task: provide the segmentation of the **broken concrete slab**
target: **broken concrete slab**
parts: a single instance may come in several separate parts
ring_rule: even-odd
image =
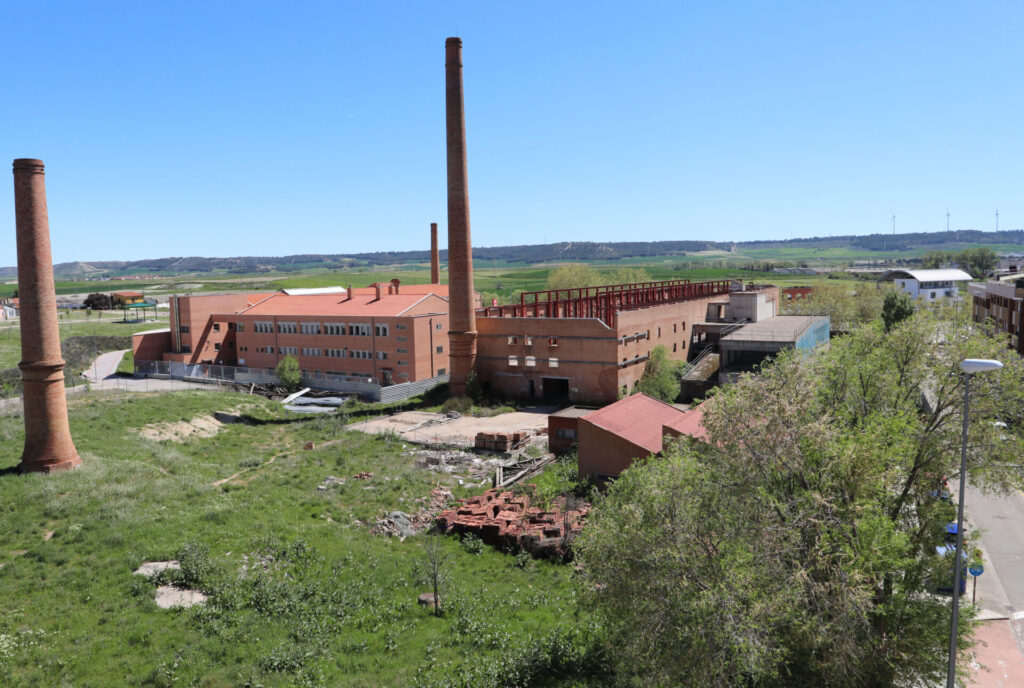
[[[186,589],[168,585],[158,586],[156,593],[155,600],[158,607],[165,609],[178,608],[187,608],[198,605],[204,604],[207,600],[208,596],[197,590]]]
[[[180,570],[181,566],[178,560],[170,560],[168,561],[161,561],[145,562],[137,569],[132,573],[135,575],[152,576],[165,570]]]

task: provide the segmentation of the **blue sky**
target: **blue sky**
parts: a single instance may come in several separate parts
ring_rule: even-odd
[[[876,2],[841,3],[727,2],[391,2],[7,2],[0,5],[0,61],[5,67],[0,124],[0,160],[35,156],[45,160],[55,261],[147,258],[174,255],[272,255],[428,248],[428,222],[445,224],[444,39],[452,34],[463,37],[473,243],[480,246],[579,240],[762,239],[888,231],[893,210],[898,231],[944,230],[947,204],[953,228],[993,229],[998,205],[1001,228],[1024,228],[1021,165],[1024,158],[1024,52],[1019,47],[1024,7],[1020,3]],[[16,263],[11,182],[0,196],[0,266]]]

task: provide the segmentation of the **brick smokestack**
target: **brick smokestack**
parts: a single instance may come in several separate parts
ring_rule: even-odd
[[[477,341],[473,303],[473,277],[467,175],[467,164],[462,70],[462,43],[460,38],[451,37],[446,40],[446,119],[448,206],[448,252],[450,319],[450,393],[454,396],[466,395],[467,377],[475,368]]]
[[[64,361],[61,354],[45,190],[43,161],[33,159],[15,159],[13,163],[15,202],[19,295],[20,299],[22,361],[18,364],[22,374],[25,433],[25,442],[20,467],[23,472],[49,472],[77,467],[81,463],[70,434],[64,385]]]
[[[431,252],[431,284],[440,284],[439,261],[438,234],[438,228],[437,223],[430,223]]]

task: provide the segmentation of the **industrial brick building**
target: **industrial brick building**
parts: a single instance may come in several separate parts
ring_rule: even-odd
[[[1009,334],[1011,347],[1019,353],[1024,355],[1024,337],[1022,337],[1022,323],[1024,323],[1024,278],[1007,282],[1001,281],[991,281],[983,283],[970,283],[968,289],[972,304],[972,315],[975,322],[982,323],[995,330]]]
[[[189,364],[208,364],[266,369],[275,367],[284,356],[293,355],[305,372],[370,379],[383,386],[449,374],[447,285],[402,285],[395,280],[364,288],[295,290],[271,293],[176,296],[170,299],[170,329],[134,335],[133,350],[136,361],[170,361]]]
[[[651,351],[656,346],[663,345],[672,359],[687,361],[693,324],[704,319],[710,302],[728,296],[733,289],[741,290],[742,286],[728,280],[696,283],[685,280],[670,281],[524,293],[519,304],[482,308],[476,312],[477,345],[475,370],[483,390],[500,396],[571,401],[598,405],[607,404],[636,390]],[[773,287],[760,287],[750,291],[752,308],[769,302],[773,313],[778,291]]]

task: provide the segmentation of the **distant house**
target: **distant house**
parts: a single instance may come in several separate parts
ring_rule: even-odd
[[[12,306],[7,305],[3,304],[4,305],[0,305],[0,320],[12,320],[18,318],[18,310]]]
[[[578,445],[578,471],[580,476],[602,479],[616,477],[636,460],[660,453],[664,449],[664,436],[675,437],[686,435],[706,440],[706,433],[701,423],[704,411],[699,407],[686,411],[643,394],[637,393],[578,418],[576,434]]]
[[[902,269],[898,270],[890,270],[882,274],[881,281],[887,281],[891,280],[899,291],[909,294],[912,299],[920,299],[925,302],[930,303],[945,300],[961,300],[960,286],[971,281],[971,275],[959,269],[919,269],[909,270]]]
[[[145,299],[144,295],[140,292],[130,291],[122,291],[118,292],[114,292],[112,295],[116,306],[121,306],[142,303]]]

